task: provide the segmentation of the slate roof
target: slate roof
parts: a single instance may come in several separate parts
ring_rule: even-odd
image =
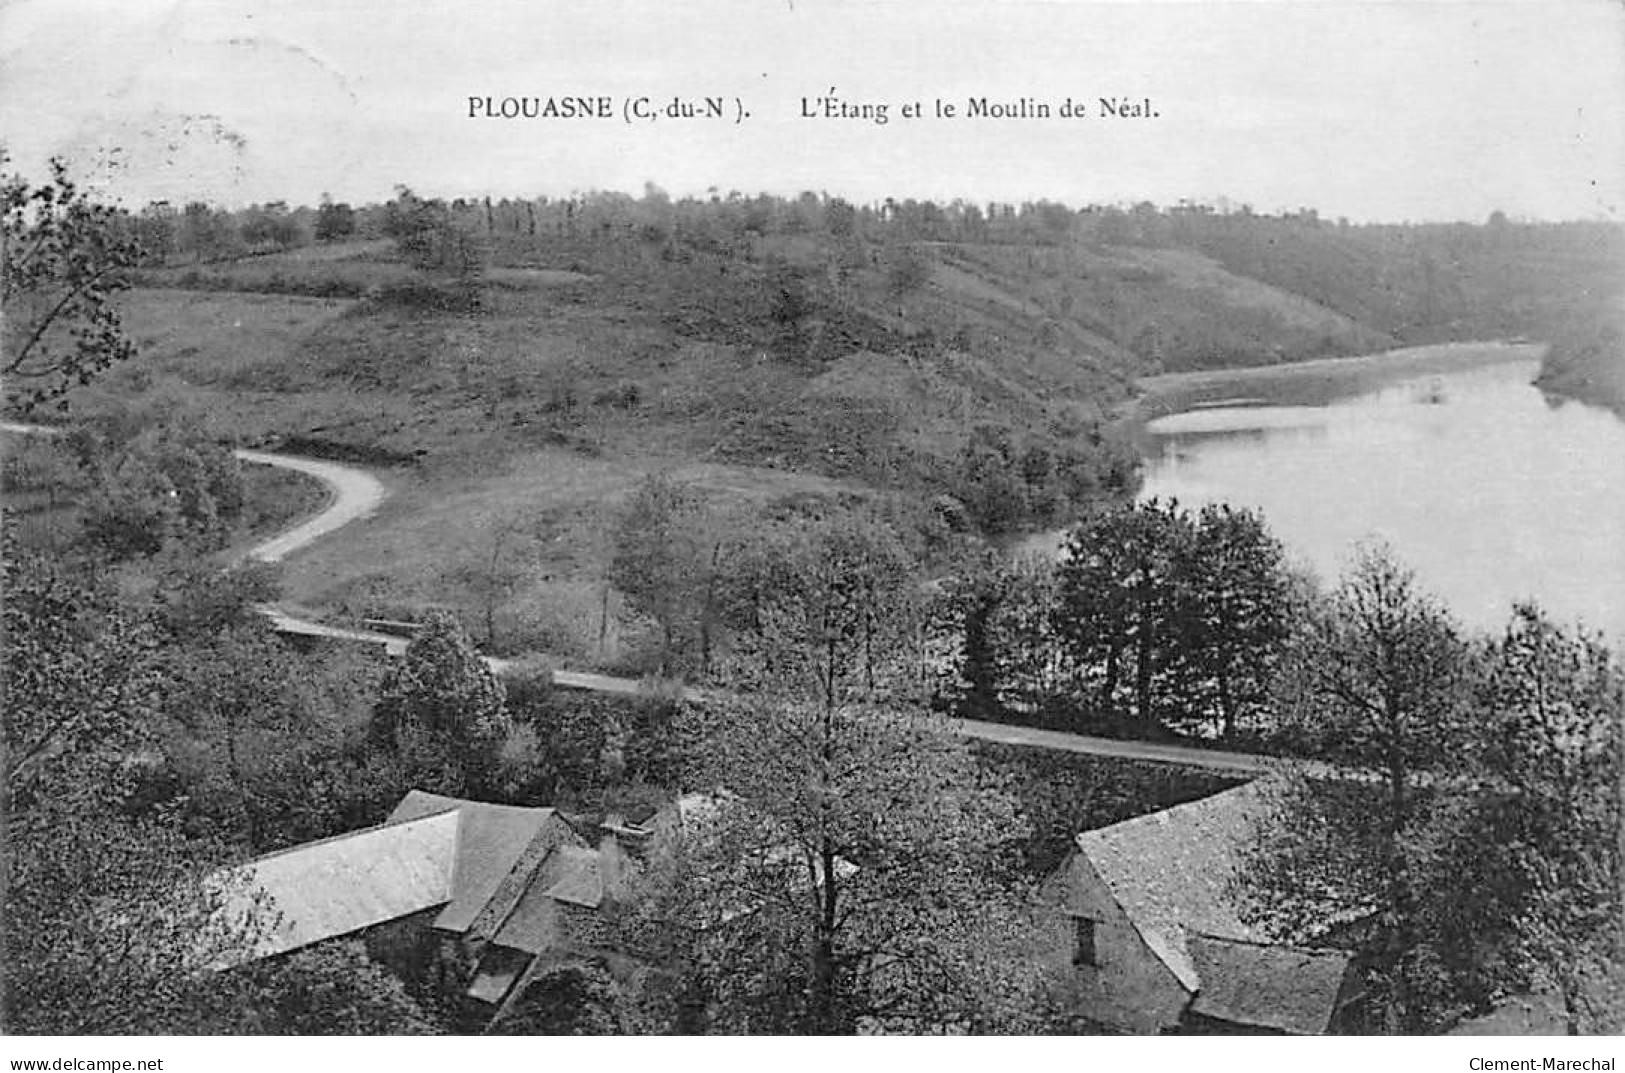
[[[559,908],[561,903],[597,909],[603,901],[604,888],[598,851],[578,846],[560,845],[552,850],[521,898],[494,937],[497,945],[538,955],[558,944],[563,936],[563,923]]]
[[[227,895],[217,915],[225,921],[242,922],[255,910],[257,897],[265,898],[265,911],[278,922],[250,947],[218,955],[209,966],[220,969],[279,954],[447,903],[453,895],[459,820],[455,813],[446,812],[388,824],[304,845],[218,872],[210,881]]]
[[[226,896],[216,918],[223,922],[244,921],[255,911],[257,898],[265,903],[264,918],[277,919],[277,924],[248,948],[208,957],[210,967],[221,969],[286,952],[436,907],[442,907],[433,922],[437,928],[465,932],[517,864],[528,845],[554,815],[553,810],[486,804],[412,790],[383,825],[299,846],[215,873],[211,881]]]
[[[1190,993],[1198,991],[1203,980],[1188,948],[1188,935],[1193,932],[1239,939],[1260,940],[1264,937],[1239,919],[1227,893],[1238,851],[1249,841],[1266,806],[1257,783],[1249,783],[1219,794],[1078,835],[1075,841],[1148,945]]]
[[[481,958],[474,978],[467,990],[468,996],[493,1005],[499,1004],[520,977],[531,964],[532,958],[530,953],[493,946]]]
[[[557,861],[558,873],[543,893],[557,901],[594,909],[598,908],[604,897],[604,885],[600,867],[600,851],[577,846],[561,845],[554,850],[549,861],[550,865]]]
[[[414,790],[408,793],[391,814],[389,823],[440,814],[453,814],[460,820],[456,851],[453,897],[433,923],[438,928],[458,932],[467,931],[482,908],[491,900],[504,878],[513,870],[523,852],[555,812],[551,809],[501,805],[476,802]]]
[[[1325,1034],[1331,1025],[1350,956],[1342,951],[1316,950],[1278,944],[1259,943],[1194,933],[1187,937],[1187,949],[1202,984],[1190,1008],[1193,1013],[1237,1024],[1301,1035]]]

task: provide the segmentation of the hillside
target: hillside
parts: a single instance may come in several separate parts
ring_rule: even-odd
[[[285,586],[294,603],[352,614],[412,615],[429,603],[497,607],[498,647],[531,645],[615,662],[614,600],[603,579],[619,505],[645,474],[664,470],[740,517],[845,498],[871,500],[902,524],[927,560],[949,556],[962,540],[1063,524],[1087,503],[1132,491],[1136,461],[1120,418],[1143,376],[1363,353],[1418,341],[1538,332],[1561,316],[1586,320],[1608,292],[1619,230],[1584,226],[1378,229],[1327,225],[1312,219],[1168,213],[904,204],[856,209],[836,199],[671,201],[654,192],[639,201],[608,194],[562,202],[442,205],[410,196],[361,211],[350,239],[261,252],[177,248],[144,269],[123,302],[140,357],[74,395],[75,413],[113,423],[190,422],[226,439],[360,461],[382,468],[396,493],[380,516],[289,566]]]

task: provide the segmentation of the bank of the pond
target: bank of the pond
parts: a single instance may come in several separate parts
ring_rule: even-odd
[[[1546,348],[1542,344],[1517,341],[1479,341],[1420,346],[1349,357],[1320,359],[1273,365],[1165,374],[1139,379],[1140,396],[1123,414],[1137,432],[1154,419],[1222,402],[1231,405],[1325,405],[1335,399],[1374,390],[1401,378],[1443,374],[1520,359],[1539,360]]]

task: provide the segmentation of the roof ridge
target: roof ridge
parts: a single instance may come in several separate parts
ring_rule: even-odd
[[[397,810],[413,796],[430,799],[434,803],[443,806],[437,809],[436,813],[456,810],[465,807],[496,811],[523,813],[547,813],[560,811],[553,806],[529,806],[454,797],[414,788],[408,791],[394,807]]]
[[[447,809],[399,820],[386,820],[377,824],[297,844],[231,864],[223,865],[224,869],[243,867],[257,864],[316,847],[359,838],[386,830],[440,819],[454,810]]]
[[[1348,952],[1333,948],[1304,946],[1298,943],[1281,940],[1258,939],[1222,934],[1180,924],[1193,937],[1236,945],[1290,951],[1313,956],[1348,956]]]
[[[1086,837],[1131,827],[1142,827],[1167,824],[1170,817],[1176,814],[1182,819],[1201,811],[1206,811],[1210,804],[1233,794],[1240,795],[1245,791],[1249,791],[1259,780],[1253,777],[1226,789],[1165,808],[1143,813],[1108,825],[1079,832],[1074,837],[1074,843],[1081,847]]]

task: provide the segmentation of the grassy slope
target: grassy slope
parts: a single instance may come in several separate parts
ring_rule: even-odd
[[[565,238],[496,247],[479,316],[426,310],[390,299],[387,289],[417,278],[384,244],[361,243],[150,274],[150,281],[212,290],[149,287],[127,296],[128,323],[143,355],[75,398],[76,409],[123,413],[140,422],[165,413],[205,412],[220,436],[363,461],[382,469],[395,494],[380,514],[288,564],[287,589],[294,603],[344,612],[407,614],[429,602],[452,603],[479,622],[499,532],[498,641],[615,657],[614,622],[599,653],[607,532],[621,499],[647,471],[671,469],[725,505],[759,505],[784,496],[858,494],[877,487],[917,499],[939,490],[977,423],[1065,444],[1114,411],[1146,373],[1368,351],[1392,345],[1395,335],[1281,286],[1236,272],[1233,248],[916,243],[925,281],[898,294],[889,274],[892,250],[775,234],[730,252]],[[793,323],[773,315],[786,272],[805,299]],[[281,292],[302,289],[363,299],[305,298]]]

